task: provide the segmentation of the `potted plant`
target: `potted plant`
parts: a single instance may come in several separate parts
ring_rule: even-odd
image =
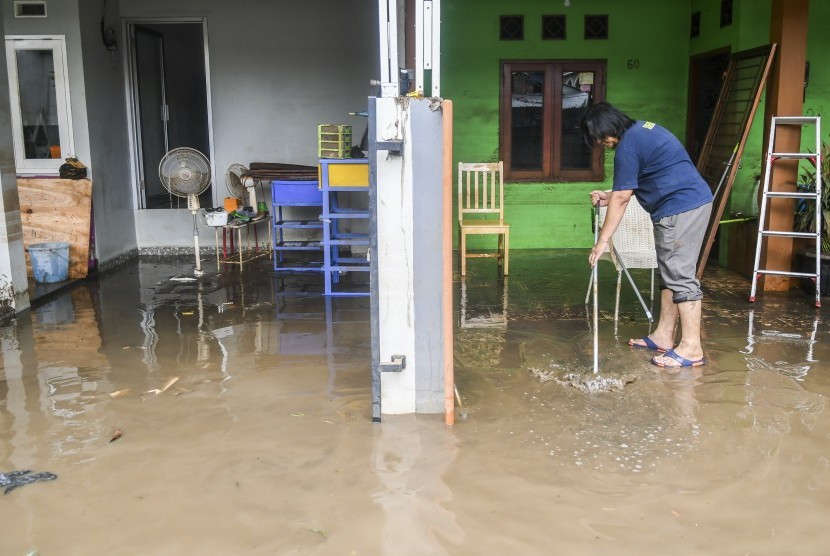
[[[821,196],[819,204],[821,208],[820,252],[821,261],[821,281],[820,290],[822,295],[830,295],[830,161],[828,157],[830,153],[830,145],[823,143],[821,149]],[[803,199],[796,204],[794,231],[814,233],[816,229],[817,204],[811,200]],[[797,188],[799,192],[815,192],[817,169],[813,168],[804,170],[799,177]],[[814,245],[802,250],[800,255],[802,272],[815,272],[816,264],[815,259],[816,253]],[[814,286],[811,280],[803,280],[804,288],[813,291]]]

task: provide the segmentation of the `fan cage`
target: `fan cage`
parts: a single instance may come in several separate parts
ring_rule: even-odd
[[[203,154],[195,149],[181,148],[168,152],[162,160],[159,167],[159,175],[164,186],[172,193],[179,196],[199,195],[208,189],[210,185],[211,177],[209,162]]]
[[[242,177],[250,170],[242,164],[236,163],[230,166],[226,174],[226,186],[229,193],[234,197],[240,199],[244,199],[246,194],[246,188],[243,184]]]

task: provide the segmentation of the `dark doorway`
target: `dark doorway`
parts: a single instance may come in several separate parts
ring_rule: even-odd
[[[702,54],[692,57],[690,62],[689,101],[687,116],[686,148],[693,162],[696,163],[713,115],[723,82],[723,78],[729,63],[730,52],[728,48]]]
[[[159,162],[166,152],[177,147],[189,147],[197,149],[210,158],[210,144],[205,57],[204,29],[201,22],[187,23],[133,23],[129,25],[131,53],[132,94],[134,114],[141,208],[187,208],[187,199],[170,194],[161,183],[158,174]],[[212,193],[209,187],[200,197],[200,205],[212,206]]]

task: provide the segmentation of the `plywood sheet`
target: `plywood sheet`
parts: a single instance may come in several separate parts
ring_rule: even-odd
[[[28,249],[30,244],[49,242],[68,242],[70,246],[69,279],[75,279],[87,277],[88,268],[91,222],[91,204],[92,182],[88,179],[75,180],[40,178],[17,178],[21,215],[24,247]],[[27,269],[31,277],[31,267],[27,250]]]

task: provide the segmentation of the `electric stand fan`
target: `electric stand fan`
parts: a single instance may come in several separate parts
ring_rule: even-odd
[[[248,168],[241,164],[235,163],[228,168],[226,175],[226,186],[230,194],[234,197],[241,200],[244,205],[246,190],[247,188],[248,204],[255,212],[257,209],[257,204],[255,188],[257,180],[248,175]]]
[[[196,215],[200,208],[199,195],[206,191],[211,182],[211,176],[210,163],[206,156],[196,149],[185,147],[170,150],[164,156],[159,163],[159,174],[161,182],[170,193],[179,197],[187,198],[188,209],[193,213],[193,233],[196,265],[195,272],[197,276],[203,274],[201,269],[198,228]]]

